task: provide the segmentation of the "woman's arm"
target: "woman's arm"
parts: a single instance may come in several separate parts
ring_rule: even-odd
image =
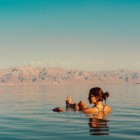
[[[88,107],[82,110],[82,112],[86,114],[88,114],[92,113],[93,114],[99,112],[99,111],[96,107],[92,108]]]
[[[95,106],[94,108],[88,107],[87,106],[84,101],[80,101],[78,104],[79,108],[79,110],[86,114],[93,113],[97,113],[99,111]]]

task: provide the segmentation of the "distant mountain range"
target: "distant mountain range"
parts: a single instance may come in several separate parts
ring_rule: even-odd
[[[63,68],[53,67],[36,67],[29,66],[25,67],[9,68],[0,70],[0,85],[31,85],[29,84],[36,85],[41,85],[60,84],[72,84],[81,83],[85,84],[104,83],[131,83],[140,84],[140,72],[125,70],[104,71],[96,71],[90,72],[79,70],[71,70]]]

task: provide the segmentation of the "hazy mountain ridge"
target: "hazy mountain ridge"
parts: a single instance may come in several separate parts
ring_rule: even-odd
[[[25,67],[9,68],[0,70],[0,83],[1,85],[6,84],[12,84],[10,85],[19,84],[35,84],[39,85],[56,84],[69,84],[82,83],[86,84],[103,83],[140,83],[140,72],[137,72],[125,70],[103,71],[94,72],[90,72],[79,70],[71,70],[63,68],[51,67],[36,67],[29,66]]]

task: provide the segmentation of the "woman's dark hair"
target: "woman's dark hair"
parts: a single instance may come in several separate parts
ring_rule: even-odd
[[[102,89],[98,87],[94,87],[96,88],[91,88],[89,92],[89,96],[94,95],[92,96],[98,97],[98,101],[103,101],[104,99],[106,104],[106,98],[110,97],[109,96],[109,93],[107,92],[103,93]]]

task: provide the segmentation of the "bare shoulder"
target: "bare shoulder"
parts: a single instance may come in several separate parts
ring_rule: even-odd
[[[100,112],[99,111],[96,107],[92,108],[88,107],[84,109],[83,108],[82,112],[87,114],[91,113],[95,114],[94,113]]]
[[[111,112],[111,107],[109,105],[105,105],[104,108],[104,112]]]

